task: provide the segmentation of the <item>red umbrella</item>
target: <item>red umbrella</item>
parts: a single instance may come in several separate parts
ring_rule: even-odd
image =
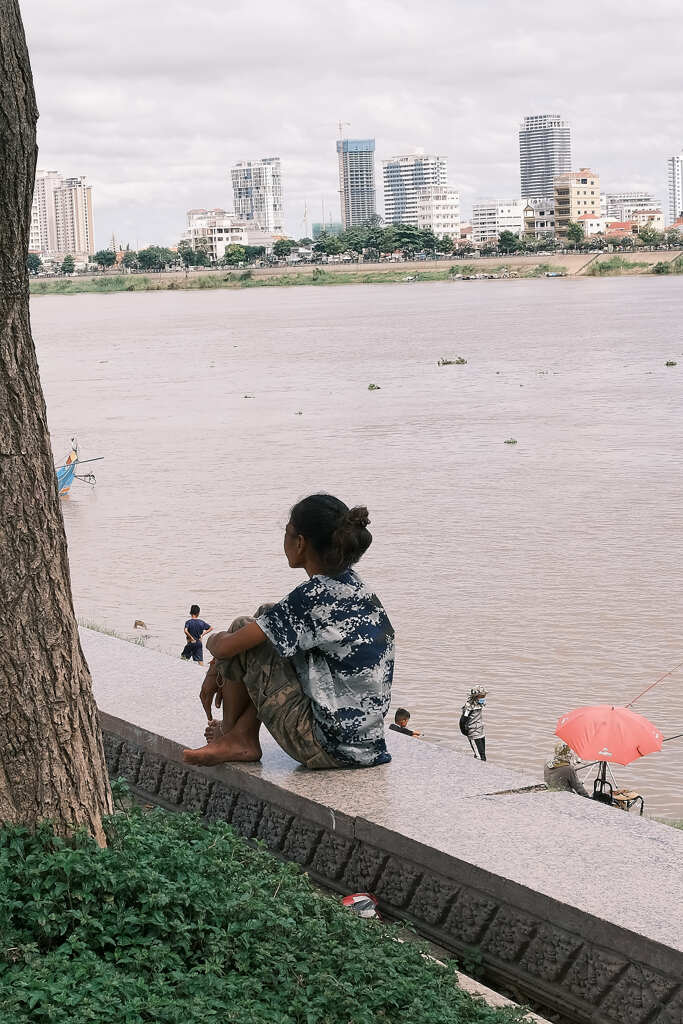
[[[645,718],[627,708],[603,704],[578,708],[560,717],[555,734],[569,745],[581,759],[611,762],[626,765],[640,757],[661,750],[663,738],[661,732]]]

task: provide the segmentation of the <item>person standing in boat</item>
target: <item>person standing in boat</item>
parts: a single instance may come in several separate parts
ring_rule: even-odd
[[[384,738],[384,718],[390,706],[394,661],[394,629],[380,601],[352,569],[372,542],[367,509],[363,506],[351,508],[332,495],[319,493],[300,500],[291,510],[284,537],[284,551],[290,568],[304,570],[308,578],[275,604],[261,606],[253,617],[238,617],[227,631],[214,633],[207,645],[214,658],[201,688],[200,699],[208,720],[205,747],[184,752],[184,760],[190,764],[211,765],[234,761],[255,762],[263,756],[258,736],[262,722],[285,752],[309,769],[376,767],[391,761]],[[213,705],[223,708],[223,722],[213,720]]]
[[[487,691],[481,687],[476,687],[471,690],[466,702],[462,708],[459,725],[462,733],[467,736],[475,758],[486,762],[485,737],[483,714],[483,710],[486,704]]]

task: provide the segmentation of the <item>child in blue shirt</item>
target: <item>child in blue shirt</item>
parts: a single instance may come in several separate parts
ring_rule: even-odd
[[[190,614],[191,618],[186,621],[184,630],[187,642],[181,654],[183,660],[192,660],[203,667],[203,646],[201,641],[203,636],[212,630],[211,626],[203,620],[199,618],[200,608],[197,604],[193,604],[190,609]]]

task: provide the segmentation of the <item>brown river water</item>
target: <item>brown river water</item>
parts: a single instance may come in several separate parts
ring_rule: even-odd
[[[474,683],[489,686],[486,726],[489,760],[541,775],[559,714],[584,703],[627,702],[683,657],[681,609],[681,500],[683,457],[683,277],[375,285],[41,297],[32,301],[32,317],[55,455],[65,454],[71,434],[79,436],[82,458],[101,456],[95,489],[77,483],[63,502],[77,614],[128,635],[136,618],[147,623],[148,645],[179,655],[189,603],[200,603],[203,617],[218,628],[265,600],[275,600],[301,581],[283,559],[282,538],[289,507],[297,498],[320,488],[369,507],[375,541],[358,569],[381,597],[397,630],[398,650],[393,701],[412,710],[412,724],[428,740],[465,751],[457,720],[464,697]],[[615,768],[618,782],[642,790],[649,814],[683,818],[683,737],[628,768]],[[634,705],[670,736],[683,731],[683,668]],[[467,365],[437,367],[437,359],[460,355]]]

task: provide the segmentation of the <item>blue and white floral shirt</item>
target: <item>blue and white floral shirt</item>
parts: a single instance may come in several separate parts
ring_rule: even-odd
[[[291,659],[304,692],[311,699],[316,739],[330,755],[351,766],[371,766],[391,761],[384,739],[384,718],[390,705],[394,660],[394,629],[381,603],[352,569],[348,569],[336,576],[314,575],[255,620],[281,656]]]

